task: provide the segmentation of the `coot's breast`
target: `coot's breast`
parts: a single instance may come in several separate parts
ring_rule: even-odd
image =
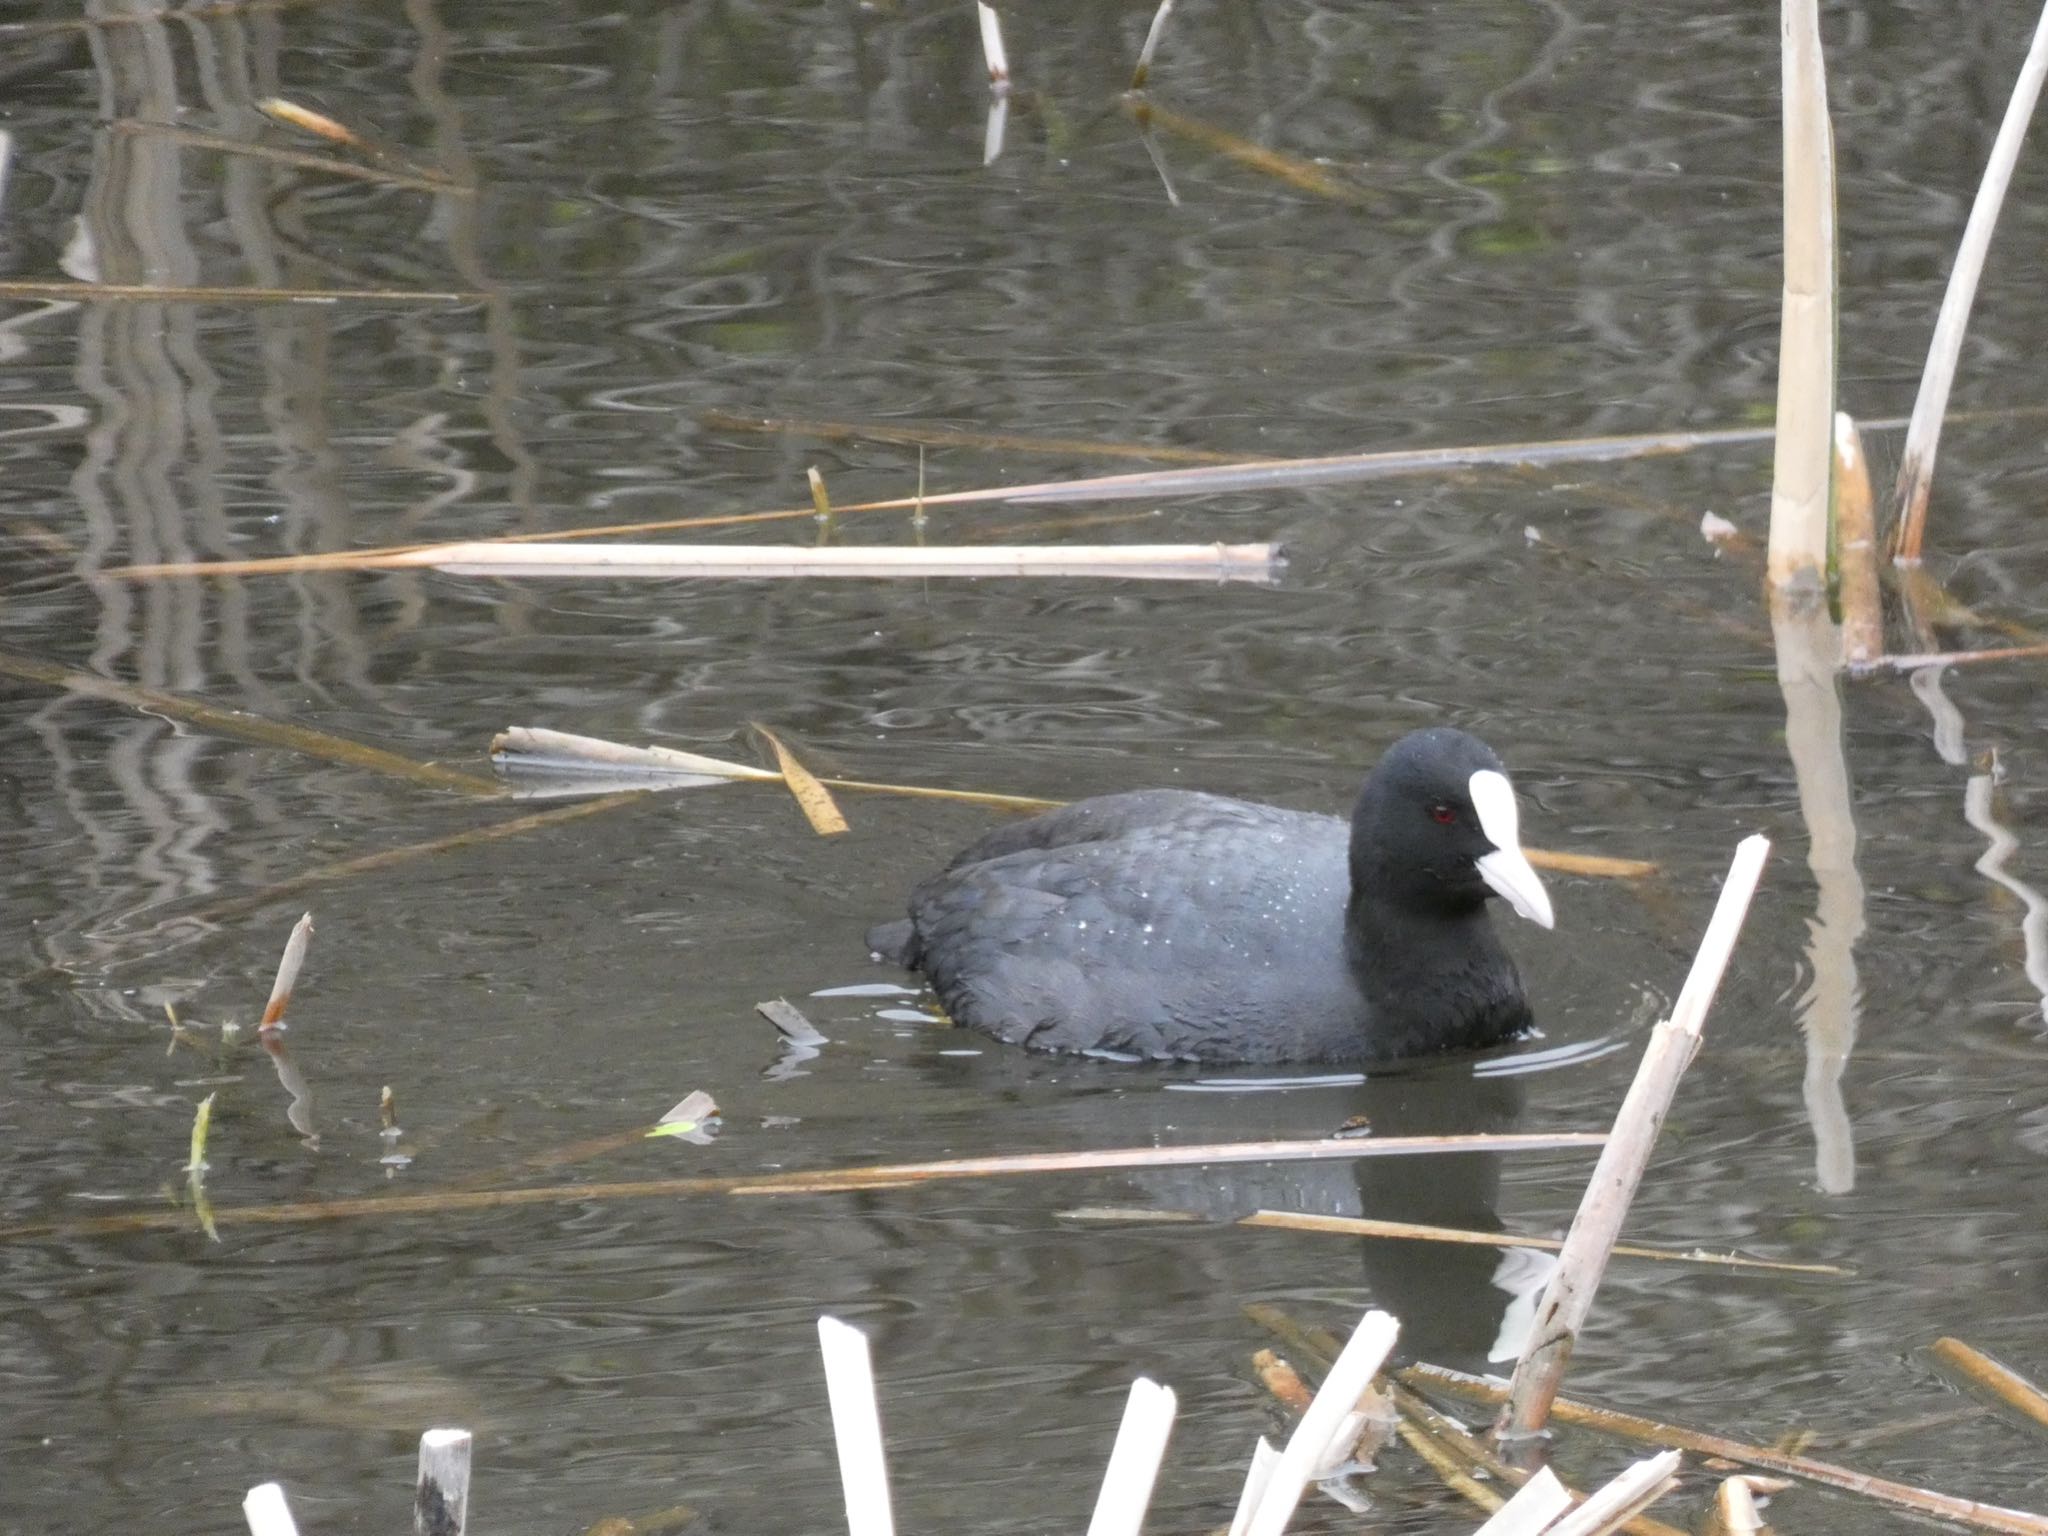
[[[1303,1061],[1363,1056],[1369,1008],[1345,961],[1344,921],[1349,893],[1348,824],[1338,819],[1187,792],[1157,791],[1104,797],[997,831],[914,891],[910,903],[921,966],[955,1022],[1038,1048],[1231,1061]]]

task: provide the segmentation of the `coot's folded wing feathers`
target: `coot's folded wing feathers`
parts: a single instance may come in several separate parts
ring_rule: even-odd
[[[1262,809],[1214,795],[1185,790],[1155,789],[1102,795],[998,826],[962,850],[945,866],[950,870],[1032,849],[1051,849],[1114,839],[1143,828],[1173,825],[1197,831],[1215,816],[1227,817],[1229,808]]]
[[[1359,1006],[1340,976],[1331,997],[1303,996],[1300,957],[1341,949],[1347,827],[1339,820],[1196,794],[1162,791],[1089,802],[1106,814],[1055,813],[1018,846],[964,862],[922,883],[912,894],[911,911],[927,976],[954,1019],[1011,1041],[1064,1050],[1107,1049],[1144,1055],[1221,1056],[1265,1035],[1274,1041],[1269,1060],[1301,1048],[1295,1032],[1328,1021],[1319,1014]]]

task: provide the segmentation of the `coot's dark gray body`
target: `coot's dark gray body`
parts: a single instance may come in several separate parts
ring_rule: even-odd
[[[1216,1061],[1313,1062],[1374,1059],[1493,1044],[1528,1027],[1531,1015],[1519,978],[1486,913],[1488,889],[1539,903],[1547,926],[1548,902],[1514,844],[1512,799],[1493,753],[1464,733],[1436,729],[1404,738],[1368,780],[1352,822],[1199,793],[1161,789],[1097,797],[994,831],[913,890],[908,921],[876,926],[868,942],[882,957],[923,972],[954,1021],[1032,1048]],[[1506,850],[1482,831],[1472,787],[1480,773],[1501,781],[1480,797],[1498,827],[1506,794]],[[1476,865],[1517,864],[1514,893]]]

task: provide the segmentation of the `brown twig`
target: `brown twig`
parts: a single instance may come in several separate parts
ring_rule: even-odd
[[[1263,1210],[1237,1220],[1239,1226],[1496,1247],[1557,1251],[1563,1247],[1561,1240],[1498,1232],[1486,1232],[1380,1219],[1343,1217],[1306,1213]],[[1708,1253],[1697,1249],[1686,1251],[1616,1243],[1610,1251],[1611,1255],[1746,1270],[1840,1277],[1852,1276],[1853,1272],[1835,1265],[1782,1262]]]
[[[751,722],[752,728],[765,739],[773,751],[783,781],[814,831],[821,836],[841,835],[849,831],[849,825],[829,790],[796,756],[773,730],[758,722]]]
[[[76,695],[116,703],[141,713],[162,716],[249,741],[421,783],[434,788],[490,798],[502,798],[506,791],[491,779],[431,763],[425,763],[323,732],[236,710],[222,708],[187,697],[128,684],[15,653],[0,651],[0,673],[61,689]]]
[[[1589,1150],[1605,1144],[1605,1133],[1512,1134],[1336,1140],[1321,1139],[1139,1147],[878,1165],[765,1175],[724,1175],[577,1185],[394,1195],[230,1208],[216,1213],[221,1225],[280,1225],[634,1198],[671,1198],[696,1195],[758,1196],[835,1193],[966,1179],[1163,1167],[1344,1160],[1378,1156]],[[175,1215],[145,1211],[82,1220],[29,1223],[0,1228],[0,1240],[63,1234],[156,1230],[180,1225]]]
[[[1555,1422],[1589,1428],[1634,1441],[1742,1463],[1866,1497],[1918,1514],[2016,1536],[2048,1536],[2048,1518],[1901,1484],[1809,1458],[1752,1445],[1717,1435],[1558,1397],[1551,1406]],[[1500,1404],[1507,1391],[1494,1382],[1437,1366],[1415,1365],[1398,1372],[1399,1380],[1415,1387],[1441,1391],[1474,1403]]]
[[[2048,1394],[2019,1373],[1957,1338],[1948,1335],[1937,1339],[1928,1352],[1943,1373],[1971,1388],[1989,1396],[2037,1428],[2048,1428]]]

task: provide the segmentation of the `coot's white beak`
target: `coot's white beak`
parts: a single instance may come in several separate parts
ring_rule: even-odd
[[[1470,776],[1469,793],[1482,831],[1495,847],[1477,860],[1477,868],[1486,885],[1522,917],[1548,929],[1554,927],[1554,915],[1547,892],[1520,848],[1518,836],[1518,814],[1512,785],[1502,773],[1483,769]]]

